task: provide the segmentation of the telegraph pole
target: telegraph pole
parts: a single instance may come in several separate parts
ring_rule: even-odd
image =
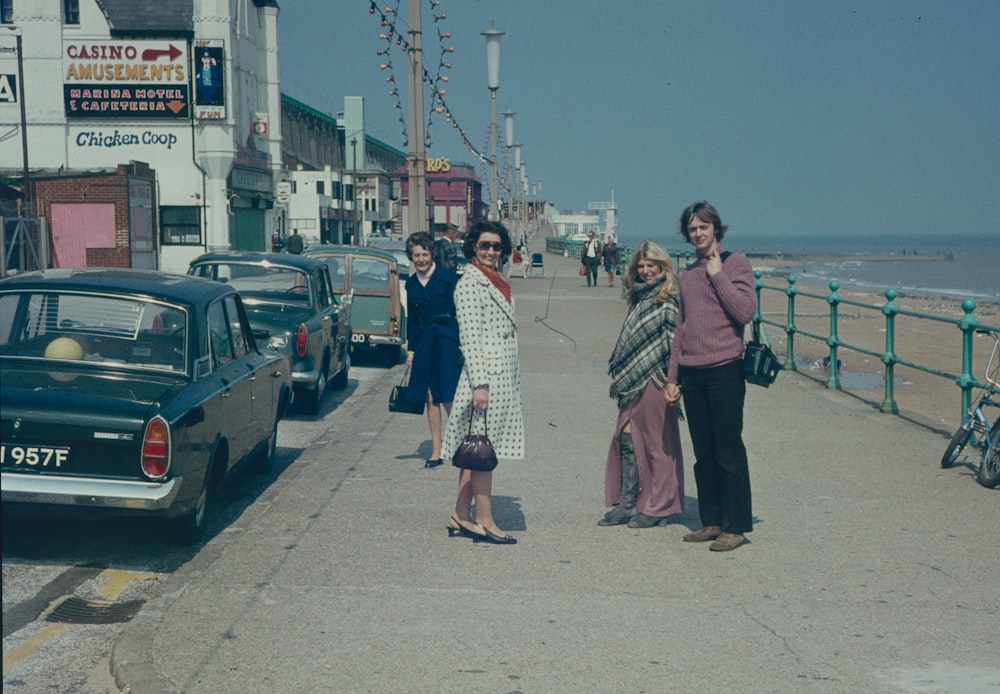
[[[408,0],[409,49],[407,53],[410,67],[408,86],[408,126],[410,146],[407,158],[408,186],[408,203],[407,216],[409,233],[424,231],[427,218],[426,197],[426,159],[423,108],[423,85],[422,40],[420,0]]]

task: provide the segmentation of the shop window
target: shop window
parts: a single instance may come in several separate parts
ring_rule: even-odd
[[[0,24],[12,24],[14,20],[13,17],[13,0],[0,0]]]
[[[80,25],[80,17],[79,0],[64,0],[64,23],[68,25]]]
[[[160,218],[161,240],[162,245],[197,245],[201,243],[201,208],[193,206],[160,206]]]

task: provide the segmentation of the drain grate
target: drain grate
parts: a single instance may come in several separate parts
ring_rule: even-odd
[[[46,616],[46,620],[50,622],[77,624],[106,624],[126,622],[132,619],[142,607],[144,600],[134,600],[117,603],[87,600],[75,596],[71,596],[61,603],[50,613]]]

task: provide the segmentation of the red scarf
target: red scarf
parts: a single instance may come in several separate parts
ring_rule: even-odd
[[[473,258],[470,263],[475,265],[491,282],[503,295],[508,302],[511,303],[511,289],[509,284],[505,279],[500,272],[481,263],[478,258]]]

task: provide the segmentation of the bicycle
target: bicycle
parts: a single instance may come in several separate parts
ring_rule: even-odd
[[[1000,411],[996,418],[991,421],[985,410],[990,407],[1000,409],[1000,400],[995,400],[994,395],[1000,391],[1000,362],[997,358],[1000,347],[1000,333],[985,329],[976,329],[977,333],[993,337],[994,344],[985,369],[985,387],[978,401],[971,407],[953,436],[941,460],[941,467],[949,468],[956,462],[964,449],[970,442],[980,449],[981,457],[976,480],[986,488],[996,487],[1000,482]]]

